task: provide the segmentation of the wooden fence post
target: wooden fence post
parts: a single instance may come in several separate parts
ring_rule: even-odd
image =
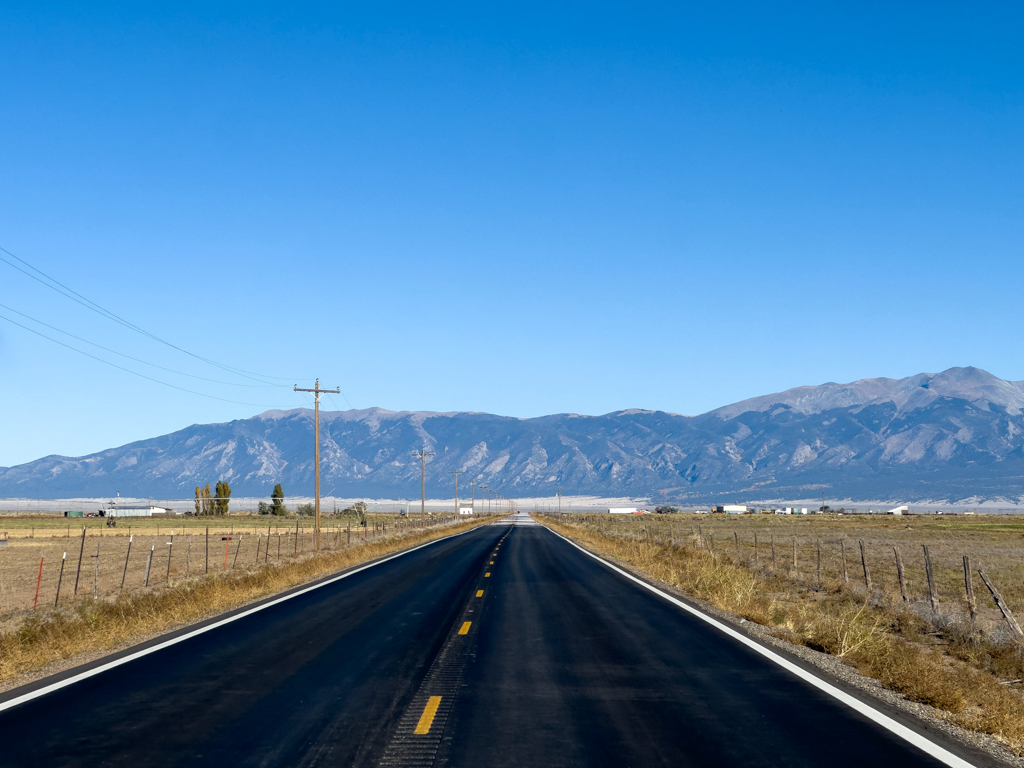
[[[98,598],[98,579],[100,564],[100,542],[97,542],[97,551],[95,557],[96,559],[94,571],[94,600]]]
[[[243,536],[239,534],[238,541],[236,547],[236,551],[232,563],[231,569],[234,570],[240,550],[240,547]]]
[[[969,613],[972,624],[976,624],[976,602],[971,575],[970,556],[965,554],[963,557],[963,561],[966,597]]]
[[[209,526],[206,526],[205,541],[205,573],[209,573]]]
[[[770,535],[771,541],[772,565],[773,569],[777,567],[776,552],[774,542],[774,536],[773,532]]]
[[[33,606],[33,610],[36,610],[38,601],[38,596],[40,588],[43,569],[44,555],[40,560],[38,575],[37,580],[37,586],[35,592],[35,596]]]
[[[174,535],[172,530],[171,535],[171,540],[168,544],[169,548],[168,553],[168,560],[165,581],[165,583],[169,584],[169,577],[171,566],[173,550],[173,541]]]
[[[869,592],[871,589],[871,584],[869,571],[866,558],[865,546],[863,540],[858,540],[861,557],[865,587]]]
[[[990,591],[997,606],[1001,612],[1007,624],[1013,633],[1017,636],[1018,640],[1024,640],[1024,633],[1015,618],[1013,614],[994,585],[983,571],[979,567],[978,572],[985,585]]]
[[[86,528],[83,526],[80,548],[80,554],[76,571],[75,585],[73,593],[73,596],[77,596],[77,592],[82,562],[84,554],[84,547],[86,532]]]
[[[129,562],[130,552],[132,545],[134,536],[130,535],[129,540],[124,566],[121,584],[119,588],[123,591],[127,571]]]
[[[929,588],[929,598],[932,609],[934,613],[938,613],[938,605],[939,605],[937,592],[934,580],[933,571],[929,550],[927,545],[922,545],[924,554],[927,583]]]
[[[905,603],[909,602],[904,569],[900,553],[897,547],[893,546],[896,564],[901,596],[902,601]]]
[[[66,556],[66,550],[63,554],[62,559],[61,566],[59,574],[54,606],[56,608],[58,603],[62,580],[63,572],[65,566]]]
[[[845,538],[841,538],[840,540],[842,571],[842,579],[844,583],[848,583],[848,576],[845,545]]]
[[[155,545],[151,545],[151,552],[150,552],[147,560],[145,580],[145,587],[148,587],[150,576],[151,568],[155,547]]]

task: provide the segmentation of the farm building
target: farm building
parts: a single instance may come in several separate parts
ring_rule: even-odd
[[[164,516],[172,515],[175,513],[170,509],[152,505],[127,505],[105,510],[108,517],[141,517]]]

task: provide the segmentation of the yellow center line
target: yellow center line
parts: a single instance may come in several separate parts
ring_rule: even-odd
[[[423,712],[414,731],[414,734],[423,735],[428,733],[442,698],[441,696],[431,696],[428,700]]]
[[[486,572],[485,574],[485,578],[491,576],[491,574],[490,572]]]
[[[484,593],[484,590],[480,589],[482,590],[478,590],[476,594],[476,597],[482,597]]]
[[[494,564],[494,561],[490,561],[489,564],[492,565]]]
[[[466,620],[462,625],[458,633],[460,635],[466,635],[470,628],[472,622]]]

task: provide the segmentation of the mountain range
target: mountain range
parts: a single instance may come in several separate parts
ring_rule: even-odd
[[[434,454],[426,463],[427,494],[435,498],[452,495],[452,471],[461,469],[460,488],[475,480],[509,497],[565,495],[631,496],[678,503],[738,500],[816,498],[914,501],[1017,500],[1024,496],[1024,382],[1004,381],[983,370],[967,367],[897,379],[879,378],[802,387],[746,400],[695,417],[635,408],[599,416],[562,414],[526,419],[471,412],[396,412],[379,408],[321,413],[321,493],[340,497],[413,498],[419,495],[421,447]],[[313,413],[297,408],[225,423],[200,425],[82,457],[51,456],[0,471],[0,497],[48,498],[122,495],[159,498],[190,498],[195,486],[227,479],[237,496],[267,496],[277,481],[289,495],[310,495],[313,487]]]

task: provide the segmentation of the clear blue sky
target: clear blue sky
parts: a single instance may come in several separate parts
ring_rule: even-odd
[[[644,408],[693,413],[791,386],[977,365],[1007,379],[1024,379],[1021,326],[1024,279],[1024,50],[1021,6],[961,4],[531,5],[350,4],[348,8],[194,4],[52,7],[7,2],[0,23],[0,245],[90,299],[169,342],[232,367],[283,377],[286,388],[262,389],[204,382],[117,357],[1,310],[2,314],[103,358],[175,385],[249,404],[222,402],[175,390],[101,364],[0,320],[0,466],[55,453],[78,455],[202,422],[222,421],[309,403],[289,385],[340,384],[345,394],[326,406],[485,411],[518,416]],[[0,303],[94,343],[193,376],[253,384],[124,329],[0,263]]]

